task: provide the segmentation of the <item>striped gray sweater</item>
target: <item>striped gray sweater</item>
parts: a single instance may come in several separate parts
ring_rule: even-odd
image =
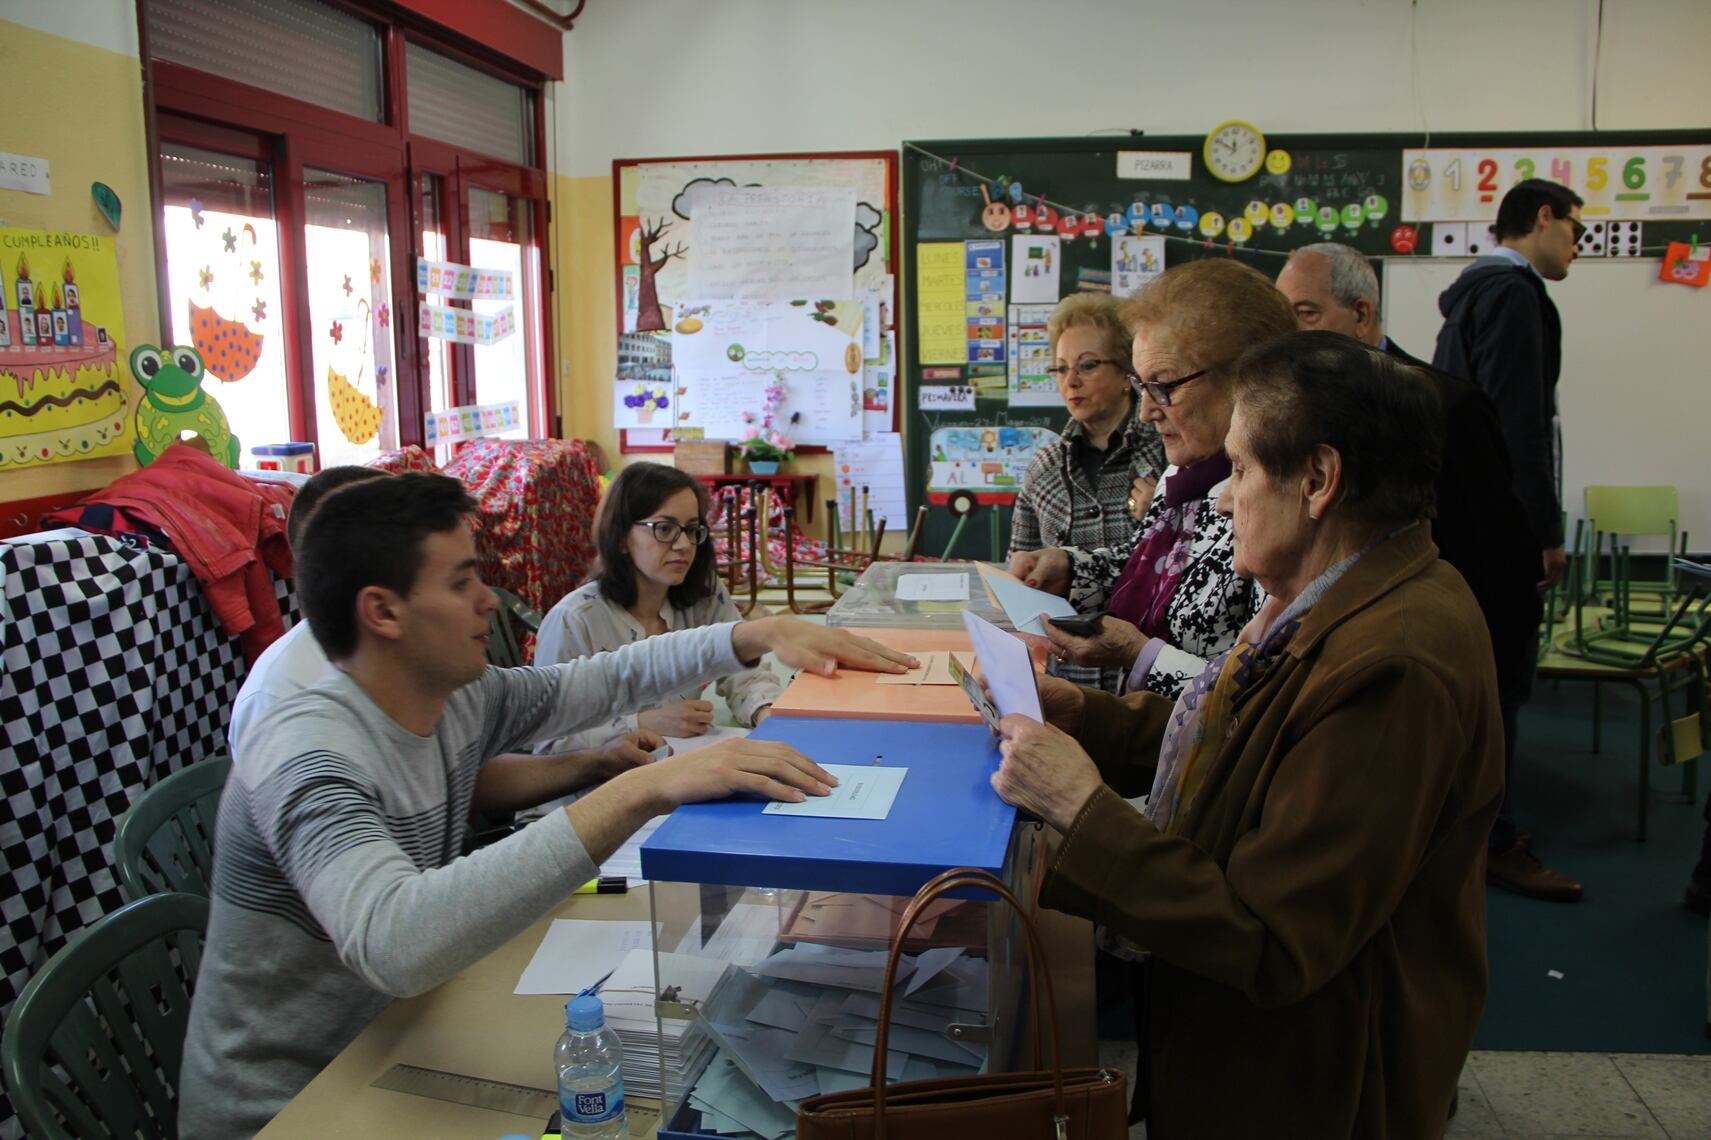
[[[496,843],[460,858],[461,835],[481,762],[744,666],[730,646],[734,622],[661,636],[559,666],[509,670],[494,669],[453,695],[433,735],[417,737],[389,717],[342,672],[277,704],[252,730],[229,778],[218,816],[210,928],[193,1001],[180,1088],[179,1135],[186,1140],[227,1140],[256,1133],[390,1002],[434,987],[526,929],[598,870],[561,810]]]

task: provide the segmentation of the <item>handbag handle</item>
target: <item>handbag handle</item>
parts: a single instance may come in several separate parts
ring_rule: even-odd
[[[989,872],[972,868],[954,868],[938,875],[923,886],[905,910],[890,948],[882,990],[871,1080],[874,1102],[874,1140],[885,1140],[886,1059],[896,972],[907,934],[924,909],[944,893],[972,885],[992,892],[1015,909],[1025,936],[1030,983],[1035,1000],[1043,988],[1045,1011],[1051,1041],[1055,1115],[1061,1135],[1067,1112],[1055,1000],[1051,978],[1043,968],[1045,960],[1038,932],[1031,916],[1005,884]],[[1038,1052],[1039,1002],[1033,1002],[1036,1057]]]

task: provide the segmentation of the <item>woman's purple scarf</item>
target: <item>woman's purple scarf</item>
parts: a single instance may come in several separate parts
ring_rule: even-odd
[[[1229,477],[1232,467],[1226,453],[1222,451],[1165,477],[1161,490],[1162,506],[1126,563],[1108,598],[1108,612],[1137,626],[1147,636],[1169,640],[1167,611],[1188,561],[1199,511],[1207,508],[1203,498],[1211,488]]]

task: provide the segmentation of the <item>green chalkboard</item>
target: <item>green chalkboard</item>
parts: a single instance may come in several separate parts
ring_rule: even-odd
[[[1432,135],[1427,150],[1418,134],[1267,136],[1258,172],[1240,182],[1225,182],[1208,174],[1202,151],[1205,135],[918,141],[903,143],[903,243],[904,409],[910,504],[930,504],[923,550],[939,553],[956,520],[950,508],[1000,511],[1007,546],[1009,506],[1028,452],[1067,422],[1062,406],[1039,386],[1026,407],[1028,380],[1013,375],[1018,312],[1037,318],[1043,309],[1016,309],[1023,271],[1055,273],[1056,297],[1042,297],[1040,281],[1030,283],[1039,306],[1078,290],[1103,290],[1135,281],[1114,262],[1114,241],[1131,253],[1136,233],[1161,237],[1165,265],[1203,256],[1235,257],[1275,277],[1292,249],[1327,239],[1355,246],[1375,259],[1476,255],[1489,250],[1488,226],[1502,192],[1523,176],[1555,177],[1586,197],[1583,219],[1595,225],[1581,254],[1661,257],[1667,244],[1701,234],[1711,243],[1711,134],[1704,132],[1605,132],[1589,133]],[[920,297],[922,255],[948,257],[954,242],[965,246],[969,337],[967,359],[948,360],[944,320],[924,340],[939,350],[924,362]],[[955,553],[986,557],[988,524],[978,519]],[[1124,176],[1162,168],[1177,177]],[[1037,242],[1042,222],[1049,226],[1050,243]]]

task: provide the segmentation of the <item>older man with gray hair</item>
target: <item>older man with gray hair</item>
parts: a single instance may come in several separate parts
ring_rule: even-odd
[[[1378,282],[1372,263],[1361,251],[1339,243],[1316,243],[1296,249],[1276,282],[1291,303],[1299,326],[1343,333],[1422,370],[1436,385],[1446,413],[1445,447],[1437,483],[1437,514],[1431,527],[1441,557],[1462,573],[1480,605],[1493,643],[1505,732],[1506,786],[1512,790],[1518,710],[1530,695],[1536,659],[1540,603],[1537,589],[1539,545],[1512,485],[1509,454],[1493,404],[1471,381],[1433,368],[1405,352],[1384,334]],[[1489,882],[1531,897],[1554,901],[1579,901],[1583,885],[1543,865],[1532,852],[1532,836],[1516,828],[1508,791],[1490,840]]]

